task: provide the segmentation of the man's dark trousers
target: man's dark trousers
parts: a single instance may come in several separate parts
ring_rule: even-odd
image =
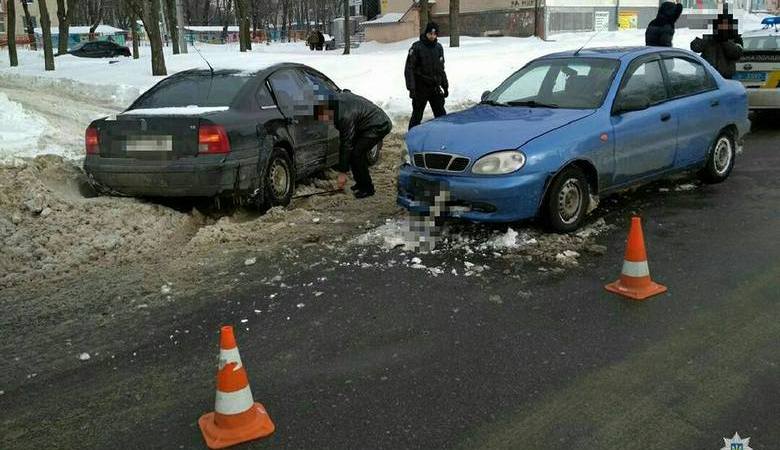
[[[350,165],[353,177],[356,184],[357,190],[374,194],[375,190],[369,170],[368,153],[384,138],[358,136],[354,141],[353,150],[350,159]]]
[[[410,130],[421,123],[425,109],[428,103],[430,103],[433,113],[436,118],[446,115],[446,111],[444,106],[445,102],[445,97],[441,95],[422,96],[418,95],[412,99],[413,105],[413,110],[409,126]]]

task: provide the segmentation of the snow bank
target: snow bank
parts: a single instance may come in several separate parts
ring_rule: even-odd
[[[35,153],[30,153],[34,148],[31,143],[36,144],[48,125],[45,119],[27,111],[19,103],[9,100],[6,94],[0,92],[0,161],[16,156],[23,157],[32,157]]]

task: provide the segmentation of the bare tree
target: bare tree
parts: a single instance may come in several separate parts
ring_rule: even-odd
[[[46,1],[42,1],[38,3],[41,22],[43,46],[44,50],[45,70],[48,71],[54,71],[55,69],[54,58],[51,37],[51,22]]]
[[[250,24],[249,19],[249,14],[247,0],[236,0],[236,14],[239,27],[239,33],[240,51],[245,52],[251,49],[251,41],[249,27]]]
[[[59,36],[58,43],[58,54],[64,54],[68,52],[69,36],[69,27],[73,20],[76,11],[75,4],[74,6],[75,0],[57,0],[58,35]]]
[[[7,0],[6,4],[7,20],[7,35],[9,53],[10,65],[12,67],[18,66],[18,58],[16,46],[16,17],[15,0]]]
[[[143,23],[150,42],[151,52],[152,73],[156,76],[162,76],[167,75],[160,26],[161,12],[159,0],[125,0],[128,6],[133,10],[134,16],[140,17]]]
[[[23,0],[21,0],[25,18],[25,28],[28,38],[31,42],[30,43],[32,51],[37,51],[37,45],[34,34],[34,27],[27,2]]]
[[[89,32],[91,40],[97,28],[102,21],[105,10],[105,5],[104,0],[89,0],[85,2],[87,10],[88,22],[90,26]]]
[[[164,0],[164,5],[165,9],[164,11],[166,23],[167,23],[172,43],[173,54],[180,54],[180,45],[178,24],[178,20],[176,10],[176,0]]]
[[[419,4],[419,10],[420,32],[422,33],[426,27],[430,19],[429,7],[428,0],[418,0]]]
[[[342,53],[346,55],[350,54],[350,33],[351,29],[350,16],[350,9],[349,0],[343,0],[344,14],[344,36],[345,46],[344,53]]]
[[[460,0],[450,0],[449,16],[450,40],[450,47],[460,47],[460,26],[459,22],[460,8]]]

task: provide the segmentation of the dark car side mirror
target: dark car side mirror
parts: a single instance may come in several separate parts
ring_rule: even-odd
[[[481,101],[485,101],[490,95],[493,92],[489,90],[487,90],[483,92],[481,97]]]
[[[617,115],[628,112],[644,110],[650,107],[650,101],[646,96],[638,95],[628,95],[621,98],[616,102],[613,114]]]

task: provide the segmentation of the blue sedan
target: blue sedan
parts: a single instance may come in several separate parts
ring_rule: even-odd
[[[634,48],[598,48],[553,54],[534,60],[508,78],[493,91],[484,92],[481,103],[469,109],[428,122],[408,132],[399,179],[397,202],[413,212],[428,213],[433,204],[446,204],[446,214],[474,221],[507,222],[539,217],[554,231],[569,232],[578,228],[589,208],[592,195],[604,195],[677,172],[695,170],[706,183],[719,183],[729,176],[744,135],[750,131],[746,90],[739,82],[726,80],[696,54],[681,49],[638,47]]]

